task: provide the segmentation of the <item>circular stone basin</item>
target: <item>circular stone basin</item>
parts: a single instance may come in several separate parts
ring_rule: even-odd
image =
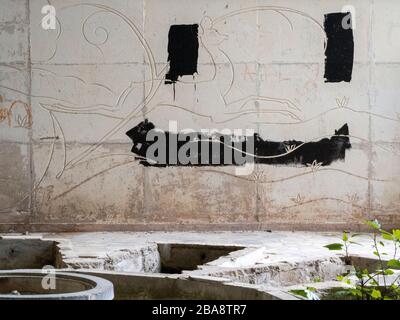
[[[109,281],[98,277],[81,274],[54,271],[54,273],[45,273],[40,270],[0,270],[0,299],[4,299],[51,300],[112,300],[114,296],[113,284]]]

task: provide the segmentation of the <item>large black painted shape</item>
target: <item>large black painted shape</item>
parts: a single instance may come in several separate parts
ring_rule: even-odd
[[[198,132],[194,133],[184,141],[178,141],[178,133],[162,132],[165,136],[164,143],[159,146],[166,155],[165,162],[158,161],[157,157],[152,158],[147,151],[157,141],[148,141],[147,135],[151,130],[156,129],[154,124],[146,119],[127,132],[127,135],[133,142],[132,152],[141,158],[140,164],[148,166],[215,166],[242,165],[246,162],[252,161],[256,163],[274,165],[284,165],[303,166],[311,164],[314,162],[324,166],[328,165],[337,160],[344,160],[346,150],[351,148],[348,125],[346,123],[329,138],[325,138],[315,142],[304,142],[296,140],[292,140],[279,142],[265,140],[257,133],[249,137],[242,137],[238,143],[238,139],[228,135],[219,134],[213,135],[213,139]],[[193,143],[197,144],[197,151],[191,155],[192,163],[183,163],[176,156],[181,148],[186,147],[188,143]],[[250,143],[255,147],[251,151],[251,155],[244,159],[245,152],[249,152],[245,147]],[[206,146],[210,151],[206,157],[202,156],[202,151]],[[226,148],[226,145],[235,147],[230,147]]]

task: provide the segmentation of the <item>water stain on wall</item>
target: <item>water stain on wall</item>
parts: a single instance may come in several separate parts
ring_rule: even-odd
[[[23,197],[29,193],[30,183],[29,158],[28,153],[28,145],[21,143],[1,141],[0,146],[0,211],[2,214],[16,210],[19,211],[25,211],[29,210],[29,197]]]
[[[347,82],[351,82],[354,54],[353,30],[347,20],[352,17],[350,13],[330,13],[325,15],[324,26],[327,38],[327,42],[325,50],[325,82],[339,82],[343,81]]]
[[[169,70],[166,76],[165,84],[175,83],[178,79],[178,77],[185,75],[194,75],[197,71],[198,50],[199,46],[198,37],[198,24],[194,24],[190,25],[171,25],[168,36],[168,52]]]
[[[152,122],[145,120],[130,130],[126,134],[133,142],[132,152],[138,156],[142,165],[163,167],[170,166],[215,166],[242,165],[248,162],[275,165],[284,165],[305,166],[315,164],[326,166],[339,159],[345,159],[345,153],[347,149],[351,148],[348,125],[346,123],[329,138],[325,138],[315,142],[305,142],[293,140],[279,142],[264,140],[257,132],[253,136],[237,137],[230,135],[215,133],[211,137],[199,132],[195,132],[185,135],[185,139],[178,137],[179,133],[164,132],[156,127]],[[149,139],[148,133],[154,130],[165,135],[163,140],[159,141],[159,133],[155,139]],[[187,158],[183,161],[178,155],[183,153]],[[148,152],[150,148],[159,150],[156,152]],[[153,147],[156,142],[157,148]],[[159,153],[164,154],[162,158]]]

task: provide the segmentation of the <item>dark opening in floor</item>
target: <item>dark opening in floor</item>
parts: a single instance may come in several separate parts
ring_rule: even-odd
[[[161,243],[158,243],[158,250],[160,254],[161,262],[161,273],[182,273],[183,270],[195,270],[198,266],[217,259],[222,256],[224,256],[234,251],[244,249],[244,247],[236,246],[211,245],[197,244],[162,243]]]
[[[61,260],[59,252],[55,241],[48,241],[40,239],[11,239],[0,239],[0,270],[21,269],[42,269],[45,265],[50,265],[58,268]]]

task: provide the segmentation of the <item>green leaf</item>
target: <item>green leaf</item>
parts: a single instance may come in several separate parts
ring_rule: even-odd
[[[376,251],[373,252],[374,255],[379,257],[379,253]]]
[[[357,289],[351,289],[349,290],[352,295],[355,296],[361,297],[362,295],[362,294],[361,290]]]
[[[372,295],[370,296],[376,299],[378,299],[382,297],[381,294],[381,292],[379,290],[373,289],[370,295]]]
[[[394,274],[394,271],[390,269],[387,269],[384,271],[385,275],[390,275]]]
[[[374,279],[372,279],[370,283],[372,284],[370,285],[377,286],[380,284]]]
[[[348,233],[347,232],[343,232],[342,239],[344,242],[348,241],[349,237],[348,239]]]
[[[357,233],[353,233],[351,236],[351,238],[356,237],[361,235],[363,234]]]
[[[365,223],[369,226],[376,230],[378,230],[382,227],[381,226],[378,220],[374,219],[376,220],[367,220]]]
[[[381,230],[380,229],[381,233],[391,235],[393,234],[389,232],[382,229]]]
[[[334,296],[338,298],[343,298],[347,297],[351,295],[355,295],[351,292],[351,289],[342,289],[344,290],[339,290],[333,293]]]
[[[396,240],[400,241],[400,229],[396,229],[391,232],[393,232],[393,236]]]
[[[313,287],[307,287],[307,289],[306,290],[298,289],[291,290],[288,292],[294,293],[292,294],[298,295],[305,298],[309,300],[320,300],[320,299],[316,293],[317,289]]]
[[[306,290],[298,289],[293,289],[295,290],[290,290],[288,291],[296,295],[303,296],[301,297],[307,298],[308,296]]]
[[[334,243],[330,244],[323,246],[327,248],[330,250],[342,250],[343,244],[337,243]]]
[[[367,270],[366,268],[362,270],[361,273],[362,277],[365,275],[370,276],[370,274],[368,270],[368,268]]]
[[[351,280],[347,277],[349,276],[346,276],[338,275],[336,278],[338,281],[343,282],[347,284],[351,284]]]
[[[381,234],[382,238],[383,238],[387,240],[393,241],[393,236],[391,234],[387,233],[383,233]]]
[[[355,244],[361,246],[362,246],[360,243],[353,241],[350,240],[349,243],[351,244]]]
[[[382,246],[384,246],[384,243],[381,241],[379,241],[379,244]]]
[[[388,267],[396,269],[400,269],[400,261],[395,259],[392,259],[388,261],[387,264]]]

